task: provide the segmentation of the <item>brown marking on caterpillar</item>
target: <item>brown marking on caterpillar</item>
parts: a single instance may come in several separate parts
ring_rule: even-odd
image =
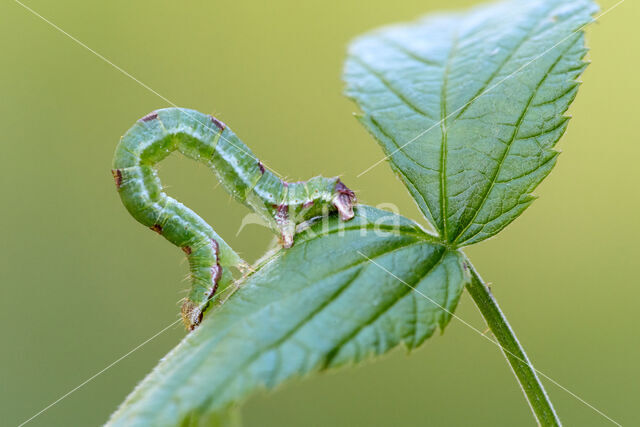
[[[307,209],[313,206],[315,202],[313,201],[315,200],[311,200],[309,201],[304,203],[302,206],[303,209]]]
[[[224,131],[224,130],[226,126],[224,123],[213,116],[210,115],[210,118],[213,123],[221,130],[219,131]]]
[[[221,275],[221,270],[217,265],[216,267],[212,267],[212,276],[216,275],[217,279],[213,278],[212,279],[213,282],[215,280],[213,287],[211,288],[207,298],[209,301],[214,296],[217,290],[218,286],[218,281]]]
[[[190,255],[192,252],[192,248],[189,246],[185,246],[181,248],[186,255]]]
[[[219,246],[217,242],[213,239],[211,239],[213,249],[217,258],[219,255]]]
[[[162,226],[158,224],[154,224],[150,229],[161,235],[162,235]]]
[[[277,208],[277,214],[276,214],[279,219],[286,220],[288,216],[288,214],[289,206],[285,204],[280,204],[282,205],[277,205],[276,210]]]
[[[265,168],[261,161],[258,161],[258,166],[261,172],[261,174],[264,174],[265,172]]]
[[[113,169],[111,170],[117,189],[121,189],[120,188],[122,184],[122,171],[119,169]]]
[[[214,286],[209,297],[212,297],[216,290],[217,286],[222,274],[222,269],[218,261],[215,266],[211,267],[212,282]]]
[[[158,113],[155,111],[152,112],[139,119],[140,122],[146,122],[157,118],[158,117]]]
[[[204,312],[204,308],[203,310],[201,310],[196,321],[191,326],[190,330],[194,330],[196,326],[198,326],[202,321]]]
[[[219,244],[213,239],[211,239],[211,244],[216,256],[216,265],[211,268],[211,276],[212,286],[207,295],[207,301],[201,307],[188,299],[182,304],[181,312],[183,321],[189,331],[193,331],[201,322],[203,318],[203,314],[209,305],[209,301],[213,298],[217,290],[220,279],[222,275],[222,268],[219,262]],[[186,252],[186,248],[190,248],[188,253],[191,253],[191,249],[188,245],[182,248]]]

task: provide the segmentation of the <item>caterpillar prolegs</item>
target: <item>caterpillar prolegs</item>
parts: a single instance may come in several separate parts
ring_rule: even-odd
[[[227,192],[259,214],[280,237],[282,245],[287,248],[293,245],[296,226],[327,211],[338,211],[342,220],[352,219],[356,195],[337,178],[313,177],[307,181],[289,183],[281,180],[264,166],[225,124],[213,117],[194,110],[179,108],[168,108],[155,111],[142,118],[124,134],[115,151],[112,172],[124,206],[136,220],[158,233],[185,252],[190,263],[191,289],[180,310],[187,329],[193,329],[200,323],[204,312],[219,285],[233,280],[229,267],[240,267],[245,263],[236,253],[206,222],[190,209],[164,193],[155,166],[175,150],[187,157],[204,163],[212,169]]]

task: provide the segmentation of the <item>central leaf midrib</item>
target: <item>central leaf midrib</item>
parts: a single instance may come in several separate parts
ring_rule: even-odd
[[[352,227],[336,228],[317,235],[317,236],[306,239],[303,237],[298,243],[306,243],[330,235],[342,232],[380,229],[389,232],[395,232],[394,234],[401,236],[413,237],[425,242],[434,243],[438,244],[443,243],[432,234],[430,234],[419,228],[414,229],[397,227],[392,225],[376,224],[372,225],[366,224],[368,225],[359,225]],[[303,234],[306,231],[302,231]]]
[[[447,127],[446,123],[447,117],[447,96],[448,76],[451,64],[457,48],[458,40],[457,33],[454,33],[452,44],[443,72],[443,80],[441,90],[440,102],[441,118],[440,122],[441,130],[440,176],[440,210],[442,217],[442,239],[448,242],[447,219],[448,215],[447,210],[447,188],[446,184],[447,148]]]

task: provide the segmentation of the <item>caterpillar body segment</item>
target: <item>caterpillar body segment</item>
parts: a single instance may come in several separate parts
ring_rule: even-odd
[[[182,306],[182,318],[189,329],[196,328],[219,285],[233,280],[230,268],[246,265],[237,253],[197,214],[165,193],[155,166],[174,151],[178,151],[187,157],[204,163],[212,169],[227,192],[236,200],[246,205],[260,215],[280,237],[282,245],[287,248],[292,246],[297,225],[312,218],[337,210],[342,220],[352,219],[356,196],[337,178],[314,177],[307,181],[290,183],[283,181],[264,166],[226,125],[213,117],[193,110],[178,108],[168,108],[155,111],[142,118],[127,131],[116,148],[112,172],[124,206],[137,221],[157,232],[185,252],[189,262],[191,281],[191,289]]]

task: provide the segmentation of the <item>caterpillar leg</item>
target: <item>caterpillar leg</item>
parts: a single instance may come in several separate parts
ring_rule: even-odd
[[[315,217],[326,215],[336,210],[343,221],[348,221],[354,217],[353,209],[357,202],[355,193],[347,187],[336,177],[332,178],[314,177],[308,181],[291,183],[284,183],[287,203],[282,203],[273,207],[273,216],[275,220],[275,228],[279,231],[281,243],[284,248],[289,248],[293,246],[296,229],[298,225]]]

